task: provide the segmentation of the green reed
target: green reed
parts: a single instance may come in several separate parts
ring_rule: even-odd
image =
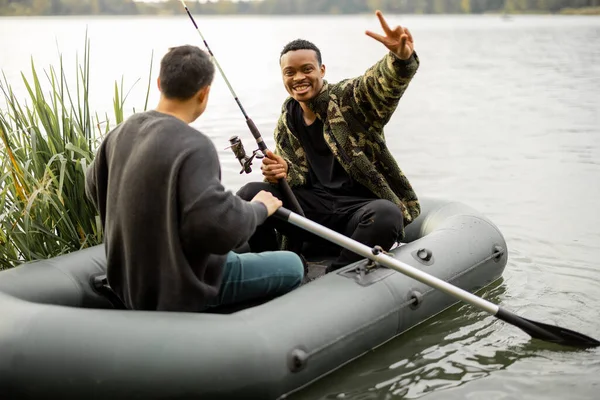
[[[85,173],[103,136],[124,119],[124,106],[127,95],[123,96],[123,80],[119,86],[115,81],[112,120],[106,113],[102,119],[89,107],[90,85],[90,43],[86,33],[84,52],[82,62],[77,58],[76,80],[73,88],[68,85],[61,54],[58,69],[51,67],[44,74],[49,84],[49,91],[45,94],[33,58],[31,62],[31,78],[21,74],[27,93],[25,102],[19,101],[4,73],[0,82],[0,98],[4,97],[7,110],[0,109],[0,269],[13,267],[23,262],[53,257],[87,247],[102,243],[102,231],[97,211],[85,194]],[[144,112],[147,108],[152,70],[151,61]]]

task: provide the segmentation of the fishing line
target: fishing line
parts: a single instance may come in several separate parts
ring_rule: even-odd
[[[218,61],[207,42],[204,36],[200,30],[196,22],[191,13],[184,0],[180,0],[180,1],[186,12],[193,24],[196,30],[200,36],[207,50],[211,56],[213,60],[224,80],[230,92],[234,98],[246,120],[249,126],[252,125],[250,128],[257,141],[259,144],[259,148],[265,153],[267,149],[263,141],[261,136],[254,124],[247,114],[240,101],[232,86],[226,76]],[[253,127],[258,132],[258,137],[254,134]]]
[[[179,0],[201,38],[207,50],[229,89],[240,109],[252,134],[254,137],[260,150],[265,156],[268,149],[258,129],[252,120],[247,114],[234,90],[204,37],[184,0]],[[240,140],[235,136],[230,139],[234,153],[242,165],[242,172],[246,171],[248,173],[251,171],[250,164],[256,152],[254,152],[252,157],[246,157]],[[284,195],[289,201],[299,215],[304,216],[302,209],[291,189],[286,179],[279,179],[279,185]]]

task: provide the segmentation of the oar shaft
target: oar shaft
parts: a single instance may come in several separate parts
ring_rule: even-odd
[[[307,230],[321,237],[337,244],[367,258],[378,262],[390,268],[398,271],[419,281],[464,301],[474,306],[484,310],[494,315],[498,312],[499,306],[485,300],[469,292],[422,271],[383,253],[373,254],[372,248],[301,216],[285,209],[280,208],[276,214],[279,218],[285,219],[289,222],[297,226]]]

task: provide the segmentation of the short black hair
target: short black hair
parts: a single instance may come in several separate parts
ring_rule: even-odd
[[[208,53],[195,46],[188,45],[184,45],[170,48],[161,61],[160,70],[160,81],[161,91],[165,97],[186,100],[190,98],[201,89],[211,84],[214,77],[215,68]]]
[[[284,46],[284,47],[280,54],[280,60],[281,62],[281,57],[285,54],[290,51],[303,50],[312,50],[316,52],[318,62],[320,67],[322,64],[322,58],[321,53],[319,49],[316,45],[309,41],[302,39],[295,39]]]

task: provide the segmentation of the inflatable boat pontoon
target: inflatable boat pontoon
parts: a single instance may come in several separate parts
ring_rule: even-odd
[[[51,259],[27,263],[0,273],[0,394],[7,399],[165,399],[218,399],[225,398],[278,399],[296,391],[457,303],[457,299],[407,276],[366,259],[319,278],[290,293],[262,304],[229,313],[209,313],[144,312],[118,309],[98,288],[105,271],[104,246],[97,246]],[[507,263],[507,247],[502,234],[490,220],[472,208],[461,203],[421,198],[422,213],[406,230],[405,243],[391,251],[395,258],[465,290],[473,293],[500,278]]]

